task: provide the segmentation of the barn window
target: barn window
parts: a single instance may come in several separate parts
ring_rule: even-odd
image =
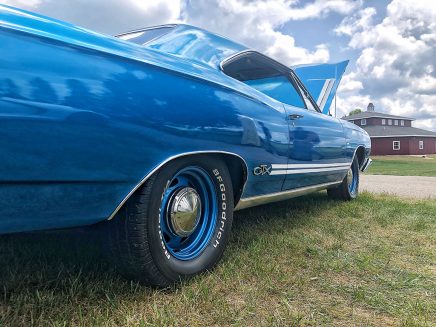
[[[386,123],[386,119],[382,119],[382,125],[385,125]]]
[[[392,125],[392,119],[388,119],[388,125]]]
[[[419,149],[422,150],[424,149],[424,144],[423,140],[420,140],[419,143]]]
[[[398,126],[398,120],[394,120],[394,125],[397,126]]]
[[[361,123],[362,127],[364,125],[366,125],[366,119],[361,119]]]
[[[400,141],[393,141],[393,150],[400,150]]]
[[[404,126],[404,120],[401,120],[401,126]]]

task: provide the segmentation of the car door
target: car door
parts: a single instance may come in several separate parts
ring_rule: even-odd
[[[338,119],[311,110],[285,105],[285,109],[289,118],[289,156],[287,165],[286,178],[283,187],[284,190],[338,181],[343,178],[350,165],[345,156],[345,140],[342,126]]]
[[[248,197],[280,192],[285,178],[284,174],[272,174],[272,167],[276,165],[282,166],[287,164],[289,153],[289,139],[286,112],[281,103],[260,94],[255,95],[261,99],[263,103],[249,101],[249,106],[246,107],[239,104],[238,109],[239,110],[238,117],[242,129],[241,138],[241,145],[244,146],[245,158],[249,166],[251,177],[251,183],[246,187],[244,195]]]
[[[299,105],[293,106],[283,103],[288,116],[289,138],[289,156],[286,171],[286,176],[283,188],[285,190],[334,182],[342,180],[351,164],[346,157],[346,152],[345,147],[346,143],[342,125],[338,119],[317,111],[315,102],[311,101],[310,96],[302,84],[295,76],[291,74],[290,78],[293,79],[293,84],[302,99]]]

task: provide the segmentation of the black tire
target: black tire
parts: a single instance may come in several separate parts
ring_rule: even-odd
[[[350,191],[350,184],[348,178],[348,172],[347,174],[342,182],[339,186],[327,190],[328,196],[333,199],[340,200],[349,201],[357,198],[359,191],[359,184],[360,172],[358,159],[354,158],[353,162],[350,168],[353,174],[354,183],[354,187]]]
[[[179,159],[167,164],[149,179],[145,183],[126,203],[120,210],[112,221],[108,222],[110,248],[112,253],[112,258],[121,274],[128,278],[150,286],[165,287],[213,268],[218,263],[222,256],[229,239],[233,217],[233,193],[230,175],[224,162],[215,156],[199,156]],[[214,225],[209,225],[211,238],[206,244],[197,257],[187,260],[182,260],[173,255],[165,245],[166,241],[162,238],[161,223],[161,204],[173,178],[186,167],[198,167],[209,176],[216,193],[217,206],[215,211],[216,217]],[[197,227],[201,225],[199,219]]]

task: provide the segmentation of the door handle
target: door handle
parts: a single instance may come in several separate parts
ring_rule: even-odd
[[[303,115],[297,114],[291,114],[287,117],[291,120],[296,120],[304,117]]]

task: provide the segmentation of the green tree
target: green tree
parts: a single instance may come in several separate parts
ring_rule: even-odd
[[[349,116],[351,116],[362,112],[362,109],[358,108],[355,109],[351,111],[350,112],[348,115]]]

